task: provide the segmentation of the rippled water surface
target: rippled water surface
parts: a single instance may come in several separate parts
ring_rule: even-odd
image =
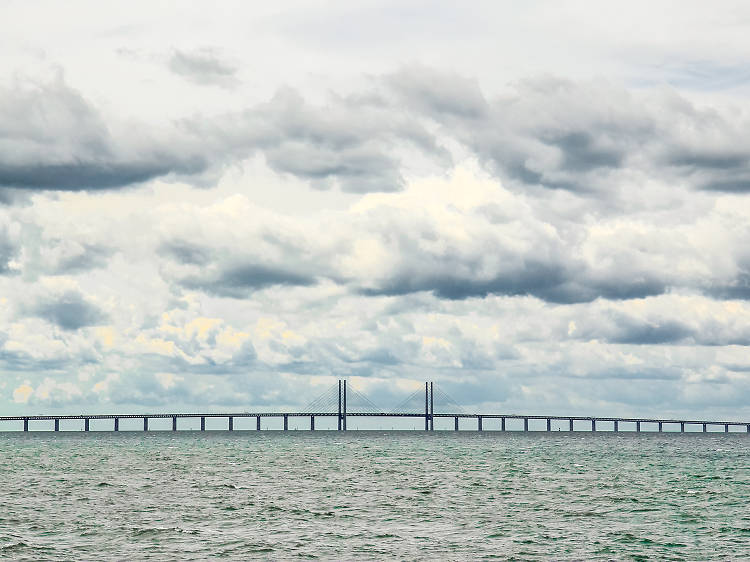
[[[750,438],[744,434],[582,434],[435,432],[266,432],[237,432],[0,434],[0,558],[20,560],[202,560],[207,558],[461,560],[635,559],[702,560],[750,559]]]

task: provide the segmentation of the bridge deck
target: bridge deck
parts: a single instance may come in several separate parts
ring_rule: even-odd
[[[653,418],[596,416],[544,415],[457,413],[437,413],[431,414],[408,412],[346,412],[345,417],[430,418],[489,419],[510,419],[535,420],[604,422],[681,424],[692,425],[716,425],[745,426],[750,425],[750,421],[710,420],[698,419]],[[194,413],[144,413],[122,414],[77,414],[63,415],[47,414],[0,416],[0,421],[47,420],[75,420],[130,419],[199,418],[230,418],[305,417],[338,417],[338,412],[238,412],[218,413],[214,412]]]

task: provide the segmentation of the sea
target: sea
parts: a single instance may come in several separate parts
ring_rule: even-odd
[[[0,559],[15,560],[493,560],[750,560],[750,437],[746,434],[480,432],[357,431],[67,432],[0,433]]]

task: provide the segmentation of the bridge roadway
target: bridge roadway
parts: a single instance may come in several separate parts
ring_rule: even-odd
[[[143,419],[143,431],[149,431],[149,419],[172,419],[172,431],[177,431],[177,420],[181,418],[201,419],[201,431],[205,431],[205,419],[210,418],[227,418],[229,431],[234,429],[234,418],[256,418],[256,431],[261,429],[260,418],[283,418],[283,429],[288,431],[288,418],[310,418],[310,430],[315,430],[315,417],[338,417],[338,429],[346,430],[346,417],[424,418],[425,422],[425,430],[434,430],[434,418],[454,418],[454,430],[459,431],[459,419],[475,419],[477,423],[476,429],[483,432],[483,420],[496,419],[501,420],[500,431],[506,431],[506,420],[524,420],[523,431],[529,431],[529,420],[546,420],[546,431],[552,431],[552,421],[568,421],[568,431],[574,431],[574,422],[590,422],[590,431],[597,432],[597,422],[611,422],[613,427],[609,431],[620,432],[620,423],[635,424],[635,432],[641,432],[641,424],[656,424],[661,433],[665,424],[672,426],[679,425],[680,431],[684,433],[686,426],[700,426],[703,432],[707,432],[708,427],[723,426],[725,432],[729,432],[730,426],[739,427],[744,426],[747,433],[750,433],[750,422],[691,419],[673,419],[587,416],[574,416],[506,414],[429,413],[397,412],[347,412],[264,412],[210,413],[160,413],[138,414],[91,414],[69,415],[32,415],[0,416],[0,422],[15,421],[23,421],[23,431],[29,431],[29,421],[54,421],[54,431],[60,431],[60,420],[84,420],[84,431],[90,431],[90,420],[113,420],[113,431],[119,431],[119,419]],[[7,430],[0,426],[0,431]]]

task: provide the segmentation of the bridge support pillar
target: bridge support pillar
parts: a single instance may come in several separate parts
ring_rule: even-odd
[[[574,422],[572,418],[570,419],[569,420],[569,431],[572,432],[574,431]]]
[[[591,430],[592,432],[596,432],[596,419],[591,418]]]
[[[90,427],[90,422],[89,418],[85,418],[84,423],[84,431],[87,432],[89,431]]]
[[[286,414],[284,414],[283,419],[283,427],[284,431],[287,431],[288,429],[288,415]]]
[[[685,422],[680,422],[680,430],[683,434],[685,431]]]
[[[200,431],[205,431],[206,423],[206,418],[203,416],[201,416],[200,421]]]
[[[551,420],[549,417],[547,420],[547,432],[550,432],[551,430]]]
[[[501,418],[501,431],[506,431],[506,418],[502,417],[504,418]]]
[[[618,420],[614,420],[614,424],[613,429],[614,432],[618,432],[619,431],[619,427]]]
[[[175,432],[177,431],[177,418],[178,417],[174,416],[172,418],[172,431]]]
[[[310,418],[310,430],[313,431],[315,430],[315,421],[314,416],[311,415]]]
[[[528,418],[524,418],[524,431],[527,432],[528,430]]]
[[[642,422],[638,421],[636,423],[636,432],[640,432],[641,430],[641,423]]]
[[[54,431],[58,432],[59,430],[59,419],[55,419],[54,422]]]
[[[454,417],[454,429],[455,431],[459,431],[459,419],[458,417]]]
[[[482,416],[477,416],[478,424],[478,431],[482,432]]]
[[[233,418],[234,417],[230,416],[228,418],[228,429],[229,431],[233,431]]]
[[[29,420],[28,418],[24,418],[23,423],[23,430],[24,432],[28,432],[29,430]]]
[[[117,432],[119,431],[119,418],[114,418],[114,431]]]
[[[702,425],[702,430],[704,433],[707,432],[707,425],[708,424],[704,423]]]
[[[663,431],[663,422],[659,421],[661,422],[658,422],[658,431],[661,432]]]
[[[750,425],[749,423],[746,427],[746,430],[749,434],[750,432]]]
[[[259,431],[261,430],[261,418],[260,416],[256,416],[256,430]]]
[[[729,424],[725,424],[725,433],[728,433],[729,431]]]
[[[149,430],[148,423],[149,419],[146,417],[144,417],[143,420],[143,431],[145,432]]]

